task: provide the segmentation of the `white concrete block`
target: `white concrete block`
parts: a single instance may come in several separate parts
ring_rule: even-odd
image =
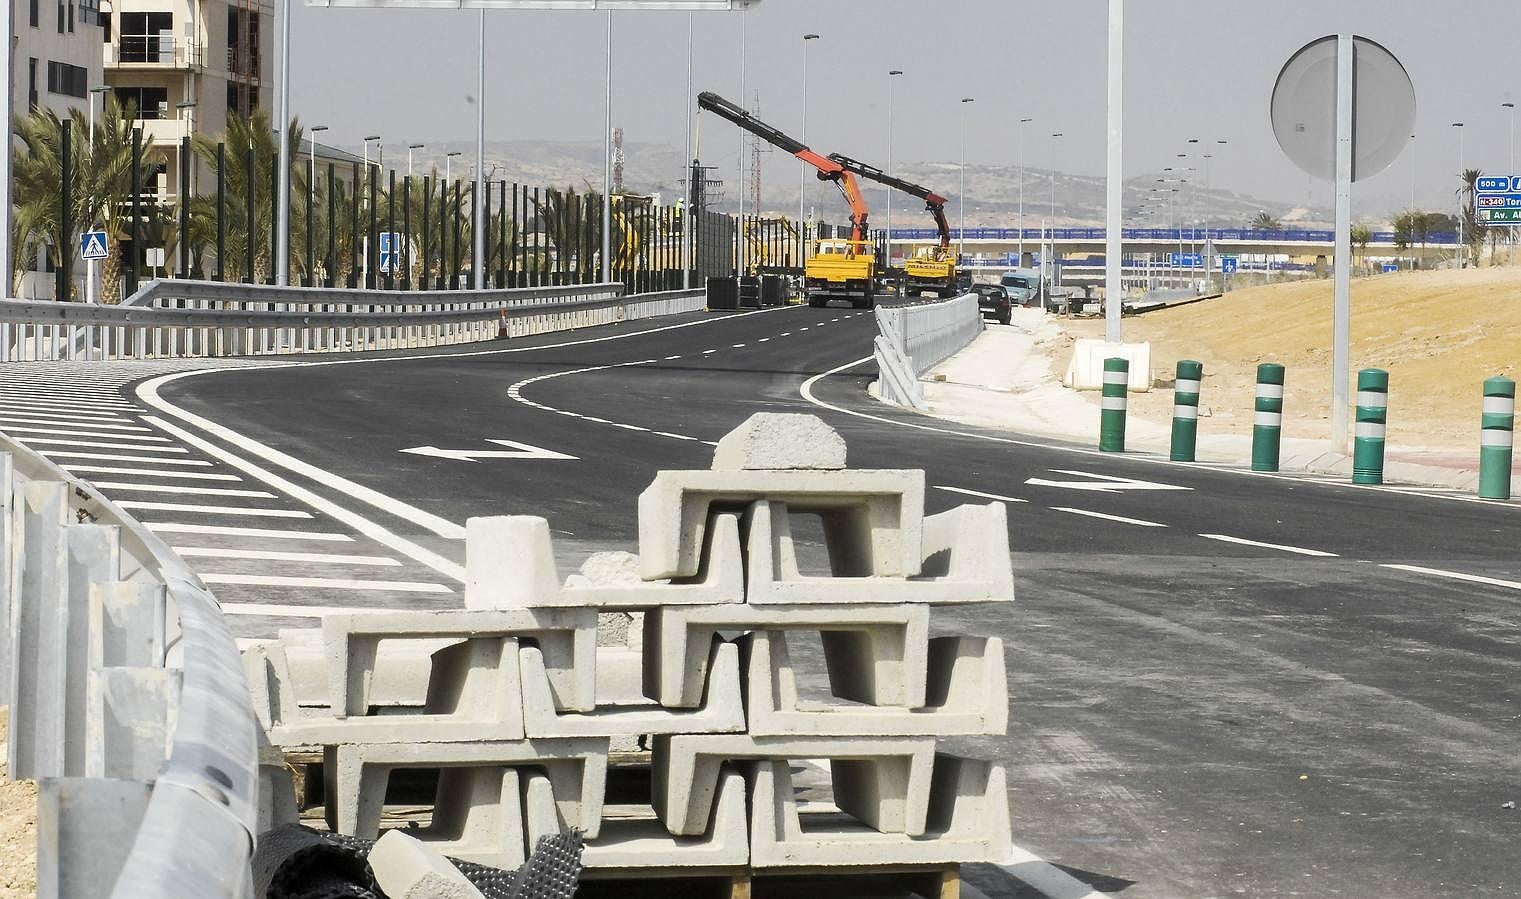
[[[784,761],[761,761],[750,767],[750,810],[751,866],[757,868],[812,866],[837,868],[859,865],[910,864],[1001,863],[1009,857],[1012,847],[1005,774],[1002,765],[939,754],[934,759],[926,830],[919,836],[883,832],[830,814],[804,814],[795,796],[790,769]]]
[[[753,604],[782,604],[872,602],[963,603],[1013,600],[1013,581],[1004,504],[966,505],[923,519],[921,575],[912,577],[874,577],[862,569],[836,563],[834,547],[830,546],[833,577],[805,576],[799,572],[787,505],[773,500],[753,503],[745,517],[747,553],[746,602]]]
[[[714,639],[708,665],[710,673],[700,707],[691,711],[667,709],[648,701],[631,705],[600,706],[592,712],[557,713],[553,704],[542,654],[534,647],[523,647],[519,654],[524,705],[523,716],[526,734],[529,738],[688,733],[739,733],[745,731],[745,714],[740,692],[739,651],[736,645]]]
[[[482,895],[458,869],[434,848],[399,831],[393,830],[382,836],[368,853],[368,863],[381,890],[391,899],[482,899]]]
[[[827,737],[737,735],[677,735],[656,737],[652,757],[652,805],[672,835],[698,836],[706,829],[716,793],[720,766],[725,761],[829,758],[835,801],[840,810],[878,831],[918,836],[925,832],[935,742],[933,738]]]
[[[706,680],[708,651],[713,636],[721,631],[768,630],[803,630],[820,632],[833,695],[843,699],[878,706],[923,707],[927,674],[928,606],[904,603],[890,605],[804,606],[758,606],[749,604],[663,608],[645,613],[644,694],[670,708],[694,708],[700,701]]]
[[[600,827],[606,778],[608,740],[604,738],[579,738],[451,743],[346,744],[326,748],[324,769],[329,826],[336,831],[371,840],[378,834],[388,778],[395,769],[450,769],[450,778],[441,779],[435,818],[455,823],[451,830],[464,834],[473,828],[463,823],[486,814],[505,828],[522,812],[516,792],[510,795],[503,787],[507,770],[533,767],[544,770],[553,785],[557,812],[563,828],[577,827],[593,838]]]
[[[703,549],[701,560],[689,577],[643,581],[627,565],[628,554],[600,554],[605,558],[590,560],[580,573],[561,583],[554,557],[548,521],[528,515],[470,519],[467,525],[467,570],[466,603],[469,609],[514,609],[566,607],[606,610],[642,610],[660,605],[738,603],[744,600],[744,573],[737,514],[718,514],[701,538]]]
[[[1105,359],[1118,357],[1127,359],[1129,364],[1127,389],[1132,392],[1145,392],[1151,390],[1151,348],[1149,342],[1109,343],[1100,338],[1080,338],[1073,345],[1073,354],[1063,379],[1064,386],[1079,390],[1097,390],[1103,387],[1103,363]]]
[[[371,708],[392,709],[421,708],[426,704],[434,653],[460,642],[464,638],[433,638],[413,640],[383,640],[379,647],[368,699]],[[291,675],[292,692],[298,707],[328,711],[330,699],[325,648],[320,627],[279,629],[277,633],[284,648]]]
[[[842,437],[817,416],[797,413],[756,413],[721,439],[716,447],[711,468],[715,470],[775,470],[794,469],[837,470],[846,468],[847,447]]]
[[[328,616],[323,622],[331,707],[336,716],[358,716],[366,714],[379,644],[386,640],[403,641],[436,638],[467,638],[465,643],[435,654],[435,666],[440,655],[460,664],[461,673],[475,671],[475,663],[462,664],[468,657],[516,675],[516,665],[496,663],[512,659],[505,644],[508,638],[532,639],[543,651],[557,707],[563,710],[590,711],[595,705],[595,665],[596,613],[595,609],[544,609],[378,612]],[[440,689],[458,689],[436,677]],[[496,644],[485,648],[470,645],[478,643]],[[430,685],[430,704],[433,700],[434,686]]]
[[[639,498],[639,542],[643,576],[648,580],[696,575],[711,511],[740,512],[759,499],[786,503],[792,512],[820,513],[833,559],[839,560],[836,566],[853,573],[883,577],[904,577],[919,574],[925,474],[918,470],[752,471],[661,471]]]
[[[599,837],[586,843],[582,857],[583,866],[590,869],[691,868],[742,866],[750,861],[746,817],[746,785],[743,775],[726,766],[722,770],[711,817],[702,835],[693,837],[672,836],[650,807],[606,808]],[[529,772],[525,776],[524,812],[531,844],[541,837],[558,833],[552,786],[546,776]]]
[[[148,667],[107,667],[89,671],[83,762],[85,776],[129,780],[152,781],[158,776],[168,754],[177,717],[181,675],[180,670]]]
[[[759,736],[807,735],[814,736],[911,736],[1002,735],[1007,731],[1008,701],[1003,643],[995,638],[969,637],[942,637],[929,639],[926,705],[914,708],[862,705],[858,703],[823,703],[800,700],[784,634],[770,631],[754,631],[738,640],[745,669],[746,733]]]

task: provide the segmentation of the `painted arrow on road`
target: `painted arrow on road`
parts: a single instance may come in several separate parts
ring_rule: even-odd
[[[1102,492],[1131,491],[1146,491],[1189,490],[1193,488],[1079,471],[1063,470],[1050,470],[1056,473],[1091,479],[1080,481],[1061,481],[1038,478],[1030,478],[1025,483],[1030,485]]]
[[[524,443],[502,439],[488,439],[487,442],[513,448],[509,450],[483,450],[479,451],[443,449],[432,446],[422,446],[398,450],[403,453],[462,461],[477,462],[488,459],[543,460],[578,460],[576,456],[561,453]]]

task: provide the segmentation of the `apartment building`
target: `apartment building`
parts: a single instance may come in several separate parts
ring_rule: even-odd
[[[14,11],[16,29],[13,62],[13,109],[20,115],[34,108],[51,109],[63,118],[71,108],[85,109],[89,99],[89,88],[104,83],[100,49],[104,16],[99,9],[98,0],[10,0],[18,4]]]

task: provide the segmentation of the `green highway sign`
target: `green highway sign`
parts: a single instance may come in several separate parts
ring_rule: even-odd
[[[1508,224],[1521,225],[1521,209],[1509,208],[1480,208],[1475,210],[1478,222],[1486,224]]]

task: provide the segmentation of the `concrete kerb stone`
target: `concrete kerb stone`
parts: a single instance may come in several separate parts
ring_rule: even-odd
[[[718,441],[711,466],[712,470],[841,470],[846,467],[847,447],[842,437],[815,415],[794,413],[756,413]]]
[[[836,544],[829,545],[832,578],[801,575],[791,531],[790,508],[786,503],[762,500],[752,504],[745,516],[747,556],[746,602],[753,604],[864,603],[950,603],[1013,601],[1012,567],[1006,550],[1009,544],[1006,506],[1001,503],[966,505],[922,519],[921,575],[904,578],[871,577],[870,560]]]
[[[740,512],[758,500],[784,502],[792,512],[820,514],[831,549],[849,547],[869,560],[870,573],[879,577],[906,577],[920,574],[925,480],[921,470],[769,471],[660,471],[639,498],[639,542],[643,578],[691,577],[698,574],[710,510]]]
[[[925,833],[935,742],[933,738],[762,736],[740,734],[732,735],[676,735],[655,737],[652,759],[652,805],[672,835],[699,836],[706,830],[718,786],[720,766],[727,761],[828,758],[835,803],[839,810],[878,832],[919,836]]]
[[[393,830],[382,836],[370,850],[367,859],[377,883],[386,896],[396,899],[481,899],[482,895],[458,869],[434,848],[399,831]]]
[[[998,638],[942,636],[929,640],[926,706],[915,708],[865,706],[854,703],[831,704],[800,701],[785,638],[780,633],[753,631],[738,640],[745,673],[746,733],[758,736],[912,736],[1003,735],[1007,729],[1008,701],[1003,644]]]
[[[742,605],[661,608],[645,613],[644,694],[671,708],[695,708],[700,704],[707,679],[710,641],[721,631],[765,630],[770,631],[801,630],[820,632],[832,693],[839,698],[878,706],[921,707],[925,701],[929,607],[921,604],[760,606]]]

